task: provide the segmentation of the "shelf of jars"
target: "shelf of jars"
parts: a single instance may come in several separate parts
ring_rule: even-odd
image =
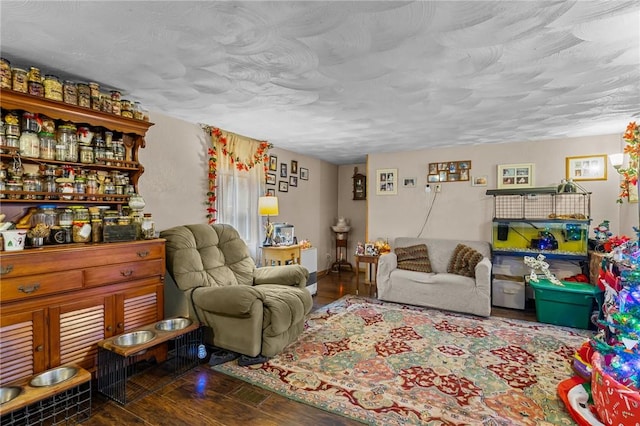
[[[76,193],[64,193],[64,196],[59,192],[25,191],[21,190],[0,190],[0,198],[2,203],[18,203],[23,204],[29,202],[42,204],[44,202],[55,201],[55,204],[76,204],[81,203],[104,204],[127,204],[132,194],[98,194]]]
[[[104,158],[95,158],[94,163],[76,163],[64,161],[52,160],[46,160],[38,158],[22,157],[21,155],[20,162],[27,164],[69,166],[73,168],[81,168],[91,170],[95,170],[110,171],[114,170],[131,171],[140,171],[144,168],[136,161],[117,160]],[[15,158],[19,149],[14,147],[0,145],[0,159],[11,161]]]

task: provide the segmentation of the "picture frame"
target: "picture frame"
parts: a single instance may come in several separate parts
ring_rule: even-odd
[[[431,163],[428,164],[428,169],[427,182],[429,183],[444,182],[453,182],[470,181],[471,160],[464,160],[462,161],[454,161]]]
[[[288,192],[288,182],[286,181],[281,181],[283,180],[279,181],[278,190],[280,192]]]
[[[269,170],[272,171],[277,171],[277,156],[274,155],[270,155],[269,158]]]
[[[275,196],[275,188],[267,188],[266,191],[265,195],[268,196]]]
[[[293,187],[297,187],[298,185],[298,177],[296,176],[290,176],[289,179],[289,186]]]
[[[376,195],[397,195],[397,184],[398,168],[390,168],[386,169],[376,169]]]
[[[276,174],[274,173],[266,173],[265,183],[268,185],[275,185],[276,183]]]
[[[287,171],[287,164],[285,163],[281,163],[280,166],[280,176],[281,178],[285,178],[288,176]]]
[[[508,189],[529,188],[534,186],[534,163],[521,163],[519,164],[505,164],[497,166],[497,189]]]
[[[486,175],[480,175],[478,176],[473,176],[471,180],[472,187],[473,186],[487,186],[488,182],[488,176]]]
[[[303,180],[309,180],[309,170],[306,168],[302,168],[301,166],[300,171],[300,179]]]
[[[298,161],[294,160],[291,160],[291,164],[290,173],[293,174],[298,174]]]
[[[403,178],[403,187],[408,188],[415,188],[417,179],[414,177],[410,177],[408,178]]]
[[[566,157],[566,178],[575,181],[586,181],[607,180],[607,154],[600,154],[598,155],[578,156]]]
[[[367,256],[374,256],[375,254],[375,248],[374,244],[370,243],[365,243],[364,248],[364,255]]]
[[[639,199],[638,186],[636,185],[629,184],[628,197],[628,202],[631,203],[638,203]]]

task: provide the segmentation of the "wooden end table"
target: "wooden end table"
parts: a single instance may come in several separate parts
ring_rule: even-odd
[[[370,277],[371,278],[370,283],[374,291],[374,296],[377,297],[377,269],[379,257],[378,255],[355,255],[356,273],[356,294],[359,294],[359,264],[360,262],[368,264]],[[373,276],[371,273],[371,268],[373,264]]]
[[[272,266],[272,264],[279,265],[284,265],[289,261],[296,264],[300,264],[301,250],[299,243],[294,245],[286,246],[263,246],[262,249],[263,262],[265,266]]]

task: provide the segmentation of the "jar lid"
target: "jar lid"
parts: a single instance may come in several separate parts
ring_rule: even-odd
[[[54,134],[49,132],[40,132],[38,135],[41,137],[46,137],[53,138]]]
[[[69,130],[76,131],[76,127],[74,125],[70,124],[59,125],[58,128],[60,130]]]

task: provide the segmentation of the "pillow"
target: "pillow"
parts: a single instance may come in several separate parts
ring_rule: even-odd
[[[428,250],[426,244],[417,245],[406,247],[397,247],[394,251],[397,257],[397,268],[402,269],[428,273],[432,272],[430,261],[428,255]]]
[[[484,256],[474,249],[463,244],[458,244],[454,250],[446,272],[469,277],[475,278],[475,266],[482,260]]]

